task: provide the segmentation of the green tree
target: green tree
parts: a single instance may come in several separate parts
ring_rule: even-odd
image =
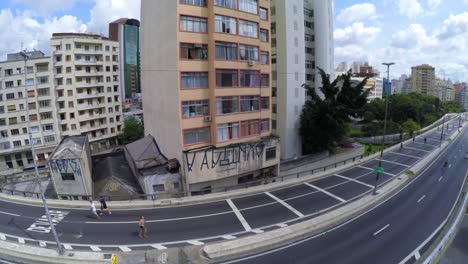
[[[321,69],[319,69],[322,81],[322,85],[319,89],[323,95],[322,99],[313,88],[307,85],[303,85],[311,99],[306,102],[303,108],[300,119],[300,127],[299,131],[303,142],[303,149],[305,154],[326,150],[333,152],[336,144],[343,141],[348,130],[347,123],[350,122],[350,117],[361,117],[363,113],[363,107],[367,102],[368,91],[364,91],[363,87],[367,81],[367,77],[361,82],[356,84],[352,84],[350,71],[347,75],[340,76],[330,83],[330,76]]]
[[[417,131],[421,129],[420,125],[413,120],[412,119],[408,119],[408,120],[404,122],[401,126],[403,132],[406,133],[410,133],[408,134],[413,135],[413,132]]]
[[[118,135],[118,138],[122,144],[126,144],[135,141],[144,137],[144,127],[143,123],[135,119],[129,119],[124,121],[124,127],[121,134]]]

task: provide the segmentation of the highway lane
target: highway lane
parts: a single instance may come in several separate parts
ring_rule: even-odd
[[[162,245],[166,247],[190,244],[205,243],[217,240],[231,239],[283,227],[335,208],[371,192],[375,181],[375,174],[371,169],[379,162],[374,160],[325,178],[294,186],[263,193],[232,199],[231,203],[222,201],[193,205],[141,210],[114,210],[111,216],[105,215],[102,220],[94,220],[89,210],[63,209],[55,209],[67,214],[56,226],[62,242],[75,249],[84,248],[90,245],[97,245],[103,248],[113,248],[118,251],[121,245],[133,245],[133,248],[158,247]],[[26,238],[24,243],[38,245],[39,241],[53,241],[51,235],[26,230],[43,215],[43,208],[0,201],[0,234],[5,234],[7,240],[23,242],[20,238]],[[416,141],[408,144],[402,149],[397,149],[393,153],[385,154],[382,164],[387,173],[380,176],[379,186],[392,179],[425,156],[437,146],[429,142],[425,144],[420,136]],[[137,237],[137,221],[140,214],[145,216],[150,235],[146,240]],[[427,138],[437,138],[441,133],[436,131],[431,133]],[[49,247],[53,247],[53,243],[45,243]],[[447,133],[453,133],[455,129],[450,129]]]
[[[424,251],[412,252],[419,246],[432,234],[448,215],[460,192],[462,184],[468,172],[468,162],[464,158],[464,154],[468,149],[468,131],[465,132],[430,166],[413,182],[400,192],[374,209],[359,217],[337,228],[293,244],[267,252],[226,263],[302,263],[306,264],[319,263],[377,263],[381,264],[392,263],[398,263],[413,253],[407,263],[413,263],[417,256],[423,255]],[[447,159],[451,165],[447,168],[442,166]]]

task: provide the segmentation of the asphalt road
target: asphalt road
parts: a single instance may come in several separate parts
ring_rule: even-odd
[[[375,181],[375,173],[371,169],[379,163],[376,159],[322,179],[290,187],[244,197],[195,205],[155,209],[125,210],[114,210],[112,215],[104,215],[100,221],[92,217],[90,210],[66,209],[52,209],[57,216],[56,228],[60,239],[67,249],[105,251],[119,250],[124,251],[152,248],[160,249],[191,244],[196,245],[216,241],[233,239],[284,227],[313,217],[347,203],[371,192]],[[40,232],[49,226],[40,220],[44,213],[43,209],[39,207],[0,201],[0,239],[44,247],[54,247],[53,236],[49,233]],[[385,155],[382,162],[385,172],[380,178],[379,186],[396,177],[438,147],[441,133],[436,131],[427,136],[427,140],[425,144],[422,137],[393,152]],[[140,215],[145,216],[149,237],[144,239],[137,237],[138,227],[137,222]],[[458,120],[451,122],[448,134],[454,133]],[[365,223],[362,230],[371,230],[378,226]],[[344,246],[351,244],[341,236],[340,243]],[[361,235],[348,232],[350,238]],[[326,253],[329,249],[320,252],[316,257]],[[402,203],[397,206],[404,207],[408,204]],[[108,204],[112,208],[112,201]],[[427,201],[433,198],[427,197]]]
[[[399,263],[407,257],[409,257],[406,263],[413,263],[427,250],[427,246],[423,246],[421,250],[415,251],[441,224],[448,215],[460,192],[464,180],[468,173],[468,161],[464,158],[465,152],[468,152],[468,131],[464,131],[448,149],[440,156],[416,179],[404,189],[374,209],[355,219],[325,233],[264,253],[233,261],[228,263],[302,263],[307,264],[320,263],[341,264],[354,263],[358,264],[367,263],[391,264]],[[447,159],[450,165],[444,168],[444,163]],[[465,261],[456,263],[468,263]],[[467,247],[464,243],[462,247]]]

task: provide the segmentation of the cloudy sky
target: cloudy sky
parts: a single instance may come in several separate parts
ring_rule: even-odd
[[[334,0],[335,36],[335,52],[336,62],[362,60],[368,61],[375,65],[390,61],[398,63],[391,70],[392,76],[410,72],[410,66],[427,63],[436,67],[438,75],[455,80],[468,80],[468,4],[467,0]],[[4,59],[7,53],[18,51],[21,47],[29,49],[39,49],[49,53],[49,40],[53,32],[89,32],[107,34],[108,23],[120,17],[139,18],[139,0],[0,0],[0,59]],[[383,67],[378,68],[383,72]]]

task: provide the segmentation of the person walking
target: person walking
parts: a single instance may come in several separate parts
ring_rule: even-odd
[[[424,144],[426,144],[427,140],[427,138],[424,138]]]
[[[94,202],[94,201],[91,200],[90,203],[92,213],[96,216],[97,219],[100,219],[101,218],[97,212],[96,206]]]
[[[100,202],[101,208],[101,213],[100,215],[104,214],[102,212],[105,211],[109,214],[107,215],[111,215],[111,211],[108,207],[106,201],[104,197],[101,197]]]
[[[139,230],[139,236],[140,238],[145,237],[147,237],[147,230],[145,226],[145,221],[144,216],[141,216],[139,222],[138,220]]]

